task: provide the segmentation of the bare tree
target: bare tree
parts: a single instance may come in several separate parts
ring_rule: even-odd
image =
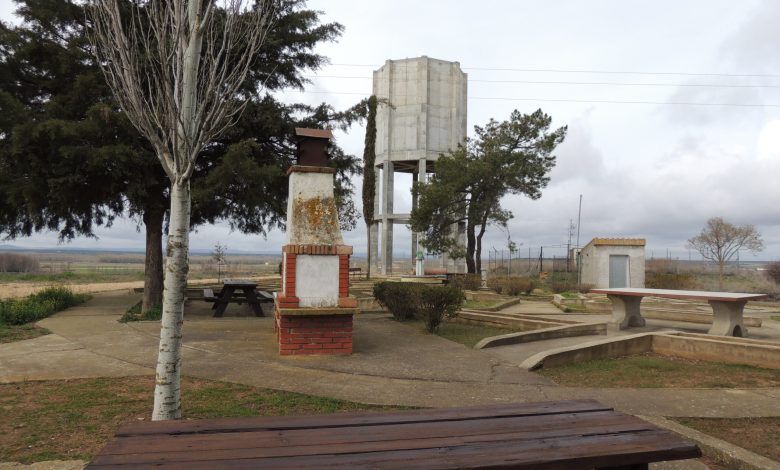
[[[723,274],[725,264],[730,260],[742,249],[755,253],[763,250],[764,246],[761,236],[754,226],[749,224],[738,226],[732,224],[719,217],[708,219],[707,224],[700,234],[688,240],[688,247],[696,250],[707,260],[717,263],[719,270],[719,289],[723,291]]]
[[[169,232],[167,240],[163,306],[152,420],[177,419],[181,418],[180,383],[183,306],[189,264],[188,253],[190,222],[190,181],[198,155],[205,146],[235,122],[243,108],[238,95],[269,28],[270,6],[265,0],[257,0],[248,8],[242,0],[223,0],[217,5],[215,0],[93,0],[90,9],[92,22],[91,41],[108,83],[122,109],[137,129],[150,141],[163,168],[171,182]]]

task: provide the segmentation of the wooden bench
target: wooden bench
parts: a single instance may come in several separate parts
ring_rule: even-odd
[[[607,289],[593,289],[589,292],[606,294],[612,303],[612,313],[613,321],[620,329],[645,326],[645,320],[640,313],[640,305],[642,298],[647,296],[674,299],[707,301],[713,309],[713,324],[709,331],[711,335],[746,337],[748,333],[743,323],[743,315],[744,307],[747,301],[764,299],[769,296],[762,294],[732,293],[720,292],[671,290],[659,289],[630,288],[611,288]]]
[[[196,469],[206,468],[299,469],[345,469],[356,468],[409,469],[530,468],[583,469],[602,468],[647,469],[650,462],[698,458],[701,454],[696,445],[674,434],[632,416],[620,413],[593,400],[568,401],[377,413],[343,413],[307,416],[217,419],[186,421],[136,422],[124,425],[86,468],[119,468],[158,467]]]

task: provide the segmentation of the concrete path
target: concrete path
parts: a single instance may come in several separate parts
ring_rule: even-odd
[[[206,303],[188,305],[184,331],[183,373],[193,376],[369,403],[435,407],[458,406],[486,403],[517,402],[579,398],[594,398],[628,413],[655,416],[691,416],[716,417],[780,416],[780,389],[602,389],[561,387],[536,374],[517,368],[514,356],[473,350],[438,337],[428,335],[414,327],[397,323],[382,315],[360,315],[355,322],[355,355],[339,357],[280,357],[276,355],[271,318],[235,316],[213,319]],[[87,377],[153,374],[156,357],[158,322],[117,323],[117,319],[139,297],[114,292],[96,294],[90,302],[38,322],[54,334],[0,346],[0,382]],[[226,315],[249,315],[232,305]]]

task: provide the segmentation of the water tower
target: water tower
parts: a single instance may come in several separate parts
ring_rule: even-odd
[[[427,174],[435,172],[435,163],[441,153],[447,153],[466,141],[467,129],[467,75],[460,68],[459,63],[423,57],[399,60],[389,60],[380,68],[373,73],[373,94],[388,104],[379,104],[377,111],[376,164],[377,186],[375,201],[375,222],[371,228],[371,254],[380,273],[388,275],[392,273],[393,250],[393,229],[395,224],[408,224],[410,214],[395,213],[393,208],[394,176],[396,172],[411,173],[415,181],[425,181]],[[442,255],[440,267],[450,272],[465,272],[465,260],[449,260]],[[419,248],[417,234],[413,233],[411,247],[412,259]],[[465,226],[453,227],[463,239]],[[416,199],[411,203],[416,207]]]

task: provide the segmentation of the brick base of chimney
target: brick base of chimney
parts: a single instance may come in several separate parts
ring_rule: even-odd
[[[331,308],[317,309],[309,308],[305,309],[306,314],[301,314],[301,309],[286,309],[277,307],[275,314],[275,323],[280,355],[347,355],[353,352],[353,316],[357,309],[351,308]]]

